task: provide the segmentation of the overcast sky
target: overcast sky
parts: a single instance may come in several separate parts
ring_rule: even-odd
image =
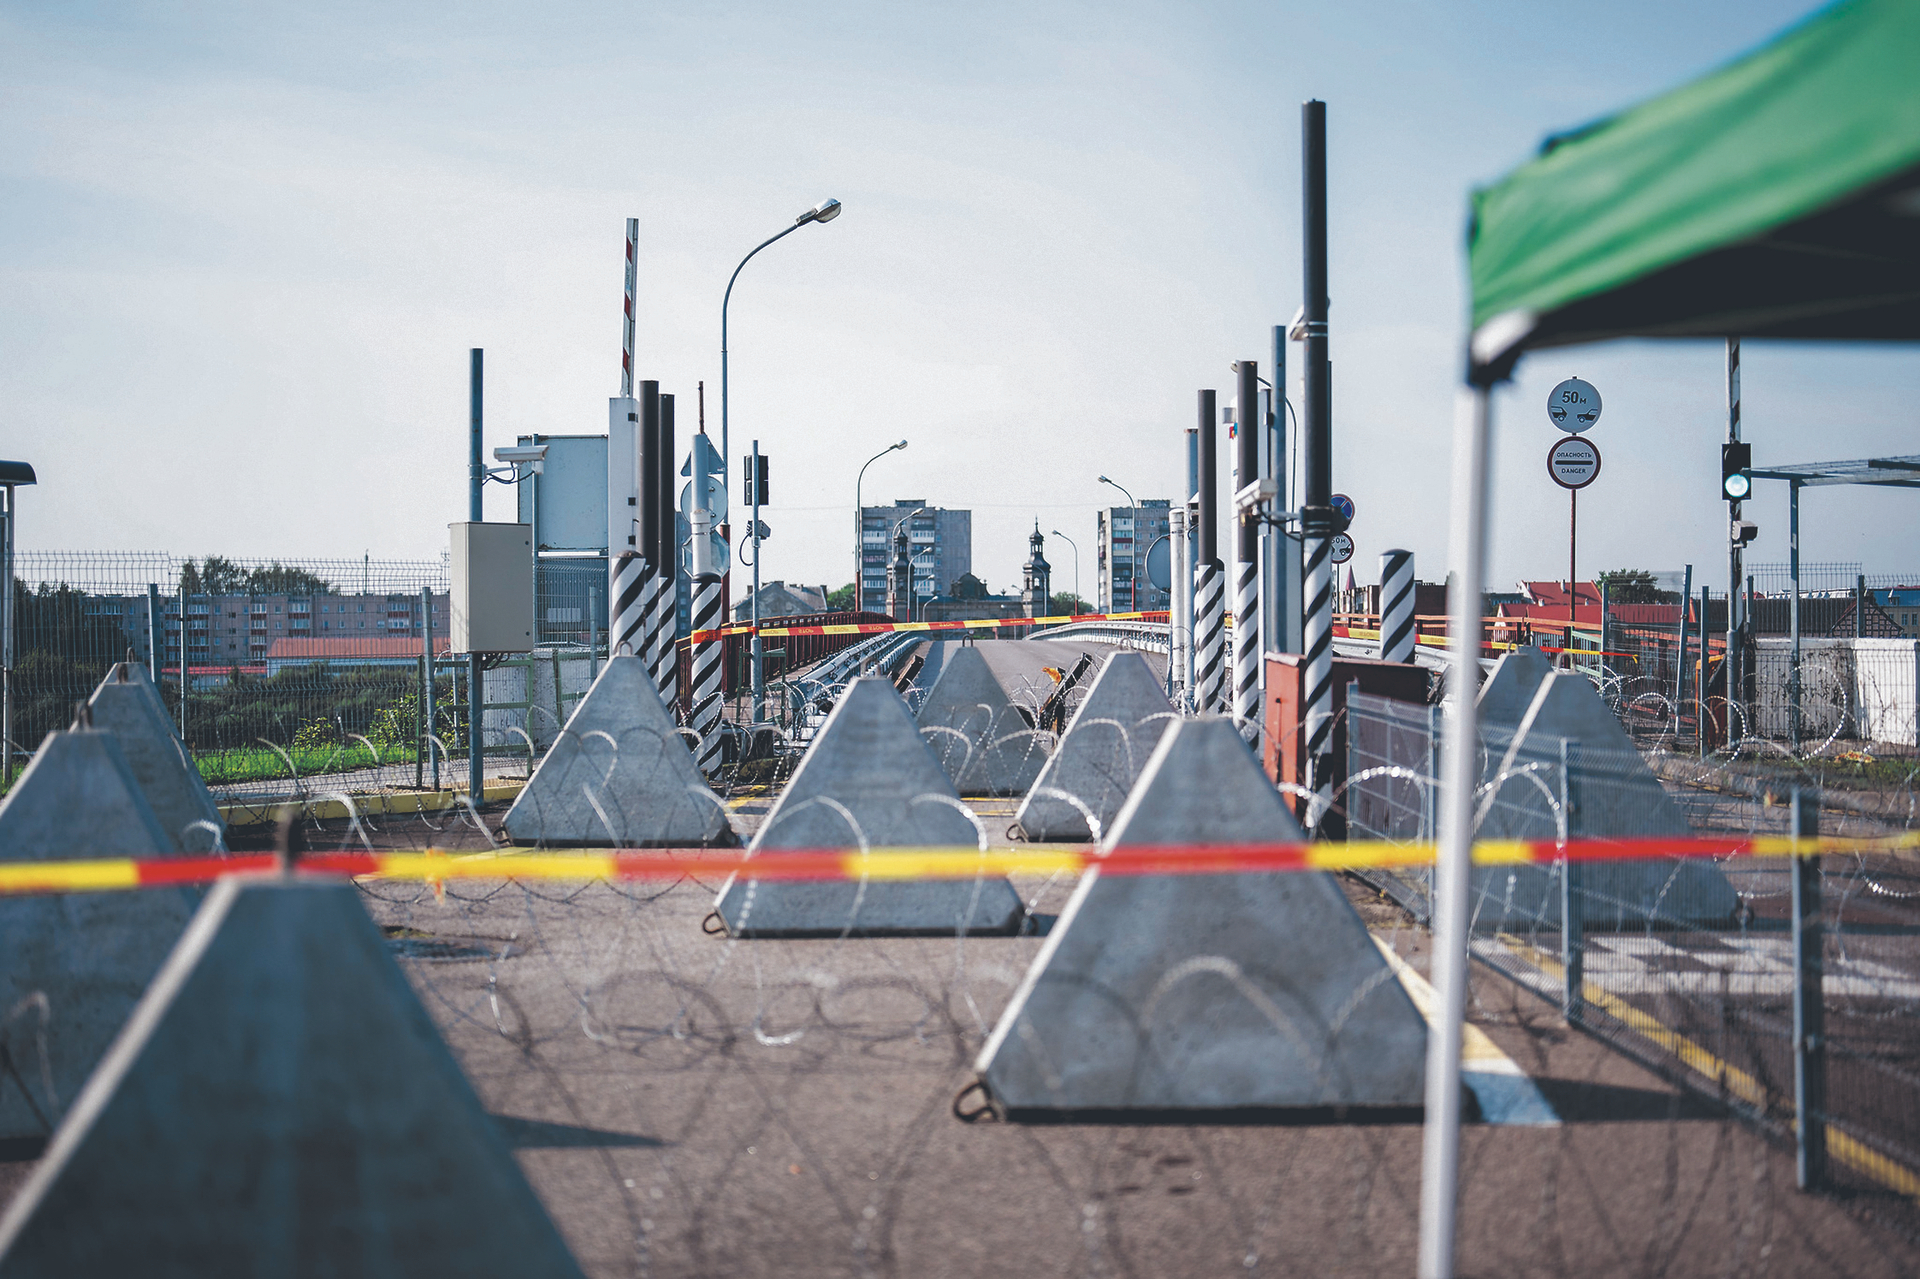
[[[1468,191],[1526,160],[1541,139],[1708,71],[1800,18],[1804,3],[1288,3],[1259,4],[687,5],[129,5],[0,6],[0,455],[33,461],[42,483],[25,495],[20,546],[262,556],[436,556],[465,507],[467,349],[486,348],[488,449],[524,432],[601,433],[618,383],[623,219],[641,218],[639,370],[679,396],[684,440],[702,379],[716,435],[720,296],[739,257],[825,195],[845,201],[843,218],[790,235],[742,273],[731,311],[733,451],[757,436],[774,461],[766,576],[837,585],[852,578],[851,506],[860,461],[902,435],[912,443],[867,472],[868,500],[911,497],[974,510],[974,569],[997,589],[1015,584],[1034,520],[1081,543],[1081,591],[1092,595],[1091,537],[1103,470],[1144,498],[1177,494],[1196,388],[1230,389],[1234,357],[1265,357],[1269,330],[1299,306],[1299,102],[1329,102],[1335,485],[1355,498],[1361,581],[1387,546],[1411,546],[1426,579],[1443,572],[1446,463],[1464,303],[1462,235]],[[1531,356],[1499,412],[1493,581],[1564,574],[1566,497],[1545,476],[1547,387],[1575,372],[1600,386],[1605,473],[1582,497],[1581,569],[1724,564],[1724,505],[1714,499],[1724,414],[1723,354],[1714,344],[1627,344]],[[1749,343],[1744,416],[1759,464],[1919,451],[1920,352]],[[1804,555],[1920,576],[1920,494],[1832,488],[1806,496]],[[1785,486],[1762,484],[1755,559],[1785,560]],[[488,518],[513,518],[510,490],[490,485]],[[1052,544],[1058,588],[1071,585],[1072,552]]]

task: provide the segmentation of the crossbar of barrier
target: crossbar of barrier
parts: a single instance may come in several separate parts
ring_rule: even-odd
[[[1433,864],[1435,845],[1358,841],[1125,847],[1103,852],[1092,846],[981,849],[961,847],[784,850],[750,857],[742,851],[705,848],[574,850],[508,848],[486,852],[343,852],[300,855],[291,865],[301,873],[435,882],[453,879],[660,880],[745,873],[764,881],[901,880],[969,879],[982,876],[1075,874],[1095,868],[1108,875],[1224,874],[1407,868]],[[1694,836],[1556,841],[1484,841],[1474,844],[1473,861],[1487,866],[1673,858],[1779,858],[1847,853],[1910,855],[1920,848],[1920,831],[1877,838],[1761,836],[1727,839]],[[0,896],[119,890],[210,882],[229,875],[274,872],[286,865],[276,853],[132,859],[81,859],[0,864]]]

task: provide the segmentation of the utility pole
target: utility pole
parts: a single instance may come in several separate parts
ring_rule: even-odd
[[[1729,501],[1729,580],[1723,673],[1725,680],[1727,740],[1733,740],[1733,705],[1745,691],[1744,671],[1747,659],[1744,642],[1745,610],[1742,606],[1743,546],[1737,531],[1742,518],[1742,501]],[[1727,442],[1738,443],[1741,439],[1740,339],[1731,337],[1727,342]],[[1706,651],[1702,646],[1702,698],[1705,693]]]
[[[761,618],[760,607],[762,540],[760,534],[760,508],[765,498],[765,482],[764,461],[755,438],[749,463],[748,493],[750,510],[750,540],[753,548],[752,591],[750,606],[753,721],[759,723],[765,720],[765,695],[763,642],[760,633]]]
[[[1304,332],[1302,463],[1303,479],[1302,527],[1306,564],[1304,642],[1306,663],[1305,734],[1309,768],[1308,785],[1320,798],[1319,812],[1331,802],[1333,699],[1331,663],[1332,597],[1331,544],[1334,523],[1331,503],[1331,377],[1328,356],[1328,291],[1325,103],[1310,99],[1302,108],[1303,150],[1303,303],[1301,320]]]
[[[476,523],[483,521],[483,489],[485,478],[482,441],[483,427],[483,349],[471,349],[470,376],[470,467],[469,520]],[[484,801],[482,738],[484,718],[484,676],[482,655],[468,654],[468,735],[469,801],[476,810]],[[182,674],[185,670],[183,625]]]

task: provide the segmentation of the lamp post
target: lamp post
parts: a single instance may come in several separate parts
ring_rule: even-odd
[[[1067,541],[1074,554],[1074,602],[1072,606],[1073,615],[1077,615],[1079,598],[1078,590],[1080,583],[1078,567],[1078,559],[1077,544],[1069,537],[1056,528],[1050,534]]]
[[[1137,611],[1137,581],[1141,561],[1139,555],[1131,555],[1129,612]],[[1129,509],[1137,513],[1132,517],[1137,523],[1138,503],[1130,492],[1123,486],[1103,474],[1097,477],[1100,482],[1115,488],[1128,498]]]
[[[856,478],[856,530],[854,596],[854,607],[856,612],[864,611],[864,569],[863,564],[864,542],[864,508],[861,494],[865,470],[875,461],[889,453],[907,447],[908,442],[905,438],[869,458],[862,466]]]
[[[830,198],[795,218],[794,223],[758,245],[743,258],[730,277],[723,299],[722,318],[721,383],[722,482],[730,482],[730,445],[728,407],[728,364],[727,331],[731,290],[741,270],[756,254],[776,241],[811,222],[826,223],[838,216],[843,208],[838,200]],[[763,642],[760,635],[760,603],[757,589],[751,599],[753,694],[757,720],[764,702]],[[760,536],[758,516],[752,518],[751,539],[754,544],[754,562],[758,572]]]

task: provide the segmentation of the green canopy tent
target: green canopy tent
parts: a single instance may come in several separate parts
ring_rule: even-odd
[[[1920,340],[1920,4],[1913,0],[1851,0],[1828,8],[1717,72],[1598,123],[1548,139],[1538,157],[1474,195],[1468,254],[1473,309],[1467,375],[1456,424],[1449,555],[1458,575],[1450,603],[1453,670],[1472,670],[1478,658],[1487,507],[1489,392],[1528,350],[1623,337],[1761,337],[1857,340]],[[1419,1265],[1423,1279],[1452,1275],[1459,1108],[1459,1038],[1466,980],[1468,877],[1477,765],[1475,700],[1463,691],[1451,701],[1442,771],[1443,809],[1435,916],[1435,979],[1442,1015],[1430,1042]]]
[[[1497,375],[1526,349],[1629,336],[1727,336],[1863,340],[1920,338],[1920,6],[1908,0],[1866,0],[1826,9],[1761,49],[1710,76],[1583,129],[1549,138],[1539,157],[1474,195],[1469,250],[1476,355]]]

